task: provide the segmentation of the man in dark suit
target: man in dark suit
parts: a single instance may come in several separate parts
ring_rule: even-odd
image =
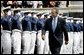
[[[63,43],[63,34],[64,32],[65,40],[65,44],[68,44],[68,39],[69,41],[68,36],[68,35],[65,24],[66,24],[65,20],[61,18],[58,17],[58,9],[54,8],[51,10],[51,18],[46,20],[42,34],[42,38],[45,39],[44,34],[45,36],[45,31],[47,31],[48,29],[49,33],[49,43],[50,49],[52,54],[59,54],[60,52],[61,47]]]

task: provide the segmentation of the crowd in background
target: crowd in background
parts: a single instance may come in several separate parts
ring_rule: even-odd
[[[69,3],[69,1],[1,1],[1,7],[6,7],[11,6],[11,8],[19,8],[17,7],[24,8],[44,8],[57,7],[68,7]]]

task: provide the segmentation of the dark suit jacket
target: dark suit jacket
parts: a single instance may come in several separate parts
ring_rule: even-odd
[[[46,32],[48,29],[49,33],[49,43],[50,47],[61,47],[61,46],[63,42],[63,34],[64,32],[65,40],[68,41],[68,35],[65,24],[66,24],[65,20],[61,18],[58,17],[57,26],[55,30],[55,32],[53,32],[52,27],[52,17],[48,19],[47,19],[45,23],[44,28],[42,34],[45,34],[45,30]]]

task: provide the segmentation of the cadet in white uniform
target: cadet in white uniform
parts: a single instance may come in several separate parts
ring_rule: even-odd
[[[79,35],[80,37],[79,31],[79,27],[77,21],[78,20],[74,18],[73,26],[74,30],[74,34],[73,41],[73,52],[72,50],[73,54],[79,54],[79,47],[80,39]]]
[[[28,15],[29,12],[25,12],[24,14],[24,18],[22,20],[22,26],[23,32],[22,39],[22,43],[23,47],[22,54],[29,54],[30,49],[31,45],[31,24],[30,17]]]
[[[18,12],[20,12],[20,10],[14,10],[14,14],[12,20],[11,19],[12,24],[11,22],[12,26],[11,25],[12,33],[12,39],[13,51],[14,54],[21,54],[21,34],[22,28],[20,20],[19,21],[20,16],[19,16]]]
[[[11,54],[11,15],[8,15],[8,10],[9,12],[10,8],[7,8],[2,11],[4,11],[4,15],[1,20],[1,24],[3,29],[1,33],[1,51],[3,48],[2,54]]]
[[[30,22],[31,20],[31,44],[29,52],[29,54],[34,54],[35,48],[36,37],[37,31],[36,33],[37,28],[36,27],[37,20],[34,16],[33,18],[34,13],[31,13]]]

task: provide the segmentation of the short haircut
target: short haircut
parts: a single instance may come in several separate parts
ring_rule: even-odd
[[[52,9],[56,10],[57,15],[59,11],[58,8],[54,7],[51,9],[54,10]]]

